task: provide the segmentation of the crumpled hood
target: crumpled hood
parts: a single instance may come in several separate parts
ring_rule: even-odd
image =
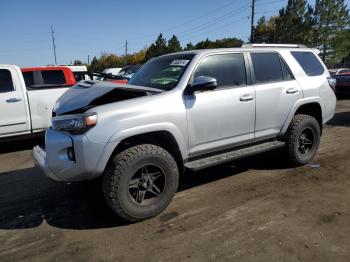
[[[67,90],[57,101],[54,107],[53,112],[54,115],[60,115],[73,112],[86,110],[89,108],[106,103],[120,101],[137,97],[158,93],[162,92],[162,90],[153,88],[144,87],[129,85],[120,85],[112,83],[92,80],[93,81],[83,81],[78,83],[74,86]],[[109,93],[111,98],[109,100],[108,98]]]

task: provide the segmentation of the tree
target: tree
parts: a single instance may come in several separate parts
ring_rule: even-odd
[[[74,60],[73,65],[76,66],[84,65],[82,61],[77,59],[78,60]]]
[[[258,20],[257,24],[254,29],[253,34],[254,42],[257,43],[273,43],[274,41],[275,24],[274,21],[276,19],[270,18],[267,22],[265,16],[263,16]]]
[[[98,60],[95,56],[92,60],[90,65],[88,69],[91,72],[102,72],[104,68],[102,66],[99,60]]]
[[[279,16],[276,17],[275,22],[275,30],[272,39],[277,43],[290,43],[312,45],[314,41],[313,33],[314,31],[313,8],[309,5],[308,5],[306,0],[288,0],[287,6],[279,10]]]
[[[168,40],[167,48],[167,52],[169,53],[178,52],[182,50],[182,48],[178,39],[174,34],[170,40]]]
[[[185,48],[185,50],[193,50],[194,48],[193,44],[190,42],[188,43],[187,44]]]
[[[192,43],[187,44],[186,50],[197,49],[217,48],[221,48],[240,47],[243,43],[243,41],[239,39],[235,38],[226,38],[218,40],[212,41],[207,38],[206,40],[199,42],[195,45],[193,47]]]
[[[349,11],[343,0],[316,0],[314,16],[315,16],[317,26],[316,30],[317,34],[316,39],[316,45],[321,48],[322,52],[322,58],[325,62],[327,59],[327,55],[330,60],[334,60],[339,59],[338,55],[340,50],[337,48],[344,49],[343,41],[348,42],[344,37],[347,34],[343,31],[350,26],[349,23],[350,20],[349,15]],[[339,47],[339,42],[341,43]]]
[[[146,53],[146,60],[148,60],[154,57],[156,57],[167,53],[167,44],[166,40],[161,33],[156,40],[148,49]]]

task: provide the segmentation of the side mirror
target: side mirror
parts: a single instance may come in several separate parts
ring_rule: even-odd
[[[217,86],[217,81],[215,78],[206,76],[200,76],[195,78],[188,88],[188,93],[191,94],[192,94],[197,91],[206,91],[215,89]]]

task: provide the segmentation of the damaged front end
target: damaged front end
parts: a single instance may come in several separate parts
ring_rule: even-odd
[[[163,90],[152,88],[128,85],[121,85],[93,80],[91,81],[84,81],[80,82],[65,92],[57,101],[53,111],[53,117],[68,114],[79,114],[83,113],[89,109],[97,106],[131,99],[149,95],[157,94],[163,92]]]

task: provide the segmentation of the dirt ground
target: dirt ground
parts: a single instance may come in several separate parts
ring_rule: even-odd
[[[290,168],[283,159],[280,150],[198,172],[187,172],[180,189],[171,205],[159,217],[135,224],[127,224],[116,217],[105,204],[99,190],[90,183],[58,183],[45,178],[39,170],[33,167],[29,149],[41,139],[0,144],[0,261],[207,261],[350,261],[350,99],[338,100],[337,112],[334,118],[325,128],[319,152],[312,164],[297,168]]]

